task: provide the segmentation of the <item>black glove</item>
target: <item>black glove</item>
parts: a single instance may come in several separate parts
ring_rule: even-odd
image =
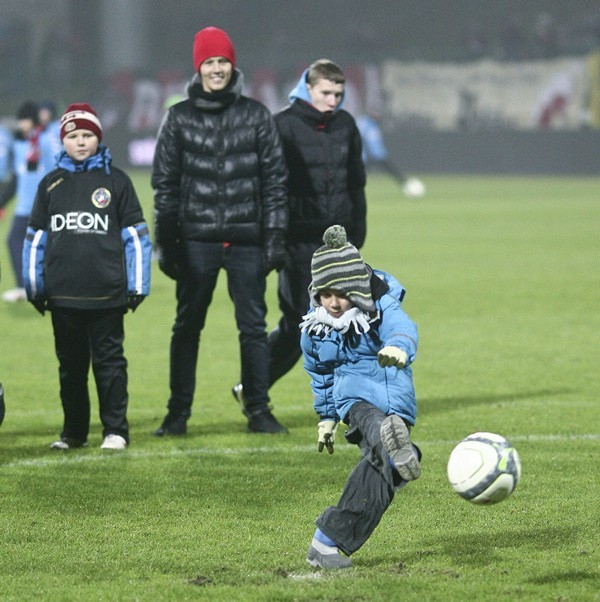
[[[177,281],[181,274],[179,262],[179,253],[178,244],[176,243],[164,246],[159,246],[157,250],[159,267],[162,272],[170,278]]]
[[[351,242],[357,249],[361,249],[364,244],[366,236],[366,225],[363,221],[362,223],[358,222],[360,223],[355,224],[353,228],[352,234],[350,237]]]
[[[129,309],[133,312],[135,312],[135,311],[140,304],[144,301],[145,297],[144,295],[139,295],[135,294],[133,295],[129,295],[127,298],[127,305]]]
[[[31,300],[30,301],[37,311],[38,311],[43,317],[47,308],[47,302],[46,298],[38,297]]]
[[[266,230],[265,237],[265,242],[263,252],[263,256],[266,274],[268,274],[273,270],[279,271],[284,268],[289,259],[286,248],[284,231],[279,229]]]

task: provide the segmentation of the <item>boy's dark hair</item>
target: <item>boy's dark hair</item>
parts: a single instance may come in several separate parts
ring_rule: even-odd
[[[38,125],[39,121],[38,110],[38,105],[31,101],[27,101],[22,104],[18,109],[16,113],[16,117],[18,120],[25,119],[30,119],[33,121],[34,125]]]
[[[321,79],[325,79],[333,82],[337,84],[345,84],[346,79],[340,67],[332,61],[327,59],[319,59],[310,65],[306,78],[307,83],[313,86]]]

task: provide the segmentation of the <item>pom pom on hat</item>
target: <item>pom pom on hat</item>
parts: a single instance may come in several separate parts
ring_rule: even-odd
[[[356,307],[365,312],[374,312],[376,308],[372,298],[370,285],[371,271],[364,262],[358,250],[352,244],[348,243],[345,229],[339,225],[335,225],[328,228],[323,235],[324,246],[317,249],[313,255],[311,265],[312,282],[310,288],[313,298],[317,297],[320,292],[327,289],[342,292]]]
[[[60,136],[61,140],[70,132],[79,129],[85,129],[93,132],[101,142],[102,138],[102,126],[95,110],[87,103],[74,103],[68,106],[66,111],[62,116],[60,122]]]
[[[198,72],[201,65],[208,58],[220,56],[224,57],[231,62],[234,67],[236,63],[235,49],[231,40],[226,32],[220,29],[213,27],[207,27],[197,32],[194,40],[193,49],[193,61],[196,72]]]
[[[326,230],[323,236],[323,241],[327,247],[334,249],[343,247],[347,242],[347,235],[345,230],[342,226],[338,225],[333,225]]]

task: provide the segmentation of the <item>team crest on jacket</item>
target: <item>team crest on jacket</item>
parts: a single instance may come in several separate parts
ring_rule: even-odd
[[[106,208],[110,204],[111,200],[111,194],[109,190],[103,187],[95,190],[92,194],[91,200],[95,207],[100,208]]]

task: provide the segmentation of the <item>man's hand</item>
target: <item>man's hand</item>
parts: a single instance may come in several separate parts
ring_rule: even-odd
[[[38,298],[35,298],[30,301],[37,311],[38,311],[43,317],[47,308],[47,303],[46,299],[41,297],[36,297]]]
[[[171,279],[176,280],[180,277],[180,268],[178,260],[178,252],[177,245],[170,246],[157,247],[158,258],[158,262],[160,270]]]
[[[385,346],[378,352],[378,362],[380,366],[385,367],[395,366],[398,368],[404,368],[408,361],[408,357],[407,353],[398,347],[390,346]]]
[[[326,448],[329,454],[334,454],[334,439],[338,423],[333,420],[327,419],[319,422],[318,425],[318,452],[322,452],[324,447]]]
[[[134,294],[136,295],[129,295],[127,298],[127,305],[129,309],[133,312],[135,312],[135,311],[140,304],[144,301],[145,297],[144,295],[140,295]]]
[[[263,252],[264,261],[266,274],[268,274],[273,270],[280,271],[286,264],[289,258],[286,247],[284,233],[282,230],[275,229],[266,231]]]

